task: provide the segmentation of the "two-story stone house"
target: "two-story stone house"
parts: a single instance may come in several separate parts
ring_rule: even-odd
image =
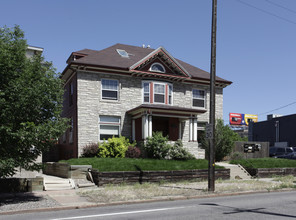
[[[143,141],[155,131],[160,131],[172,141],[181,139],[185,147],[199,158],[204,156],[204,154],[199,155],[198,138],[198,131],[203,129],[209,118],[209,96],[210,74],[207,72],[175,58],[162,47],[155,49],[118,44],[99,51],[86,49],[71,53],[67,61],[67,66],[62,74],[62,78],[65,82],[64,104],[63,116],[71,119],[71,126],[59,141],[60,157],[65,159],[80,156],[84,146],[90,143],[102,141],[110,137],[122,135],[138,142]],[[232,83],[217,76],[216,81],[216,118],[223,118],[223,89]]]

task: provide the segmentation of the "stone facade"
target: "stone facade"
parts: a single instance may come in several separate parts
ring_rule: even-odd
[[[99,116],[115,116],[120,117],[120,130],[121,135],[131,138],[132,136],[132,118],[126,112],[142,104],[143,97],[142,84],[143,78],[113,74],[100,73],[80,70],[81,71],[77,71],[77,128],[78,156],[81,155],[83,147],[90,143],[97,143],[99,140]],[[206,112],[201,114],[197,114],[197,123],[202,122],[208,122],[209,114],[209,103],[210,99],[209,92],[209,86],[193,84],[184,84],[180,82],[175,82],[165,81],[173,84],[173,97],[172,106],[192,108],[192,89],[201,89],[206,91]],[[101,94],[101,79],[109,79],[118,80],[119,86],[119,91],[118,100],[103,100]],[[204,152],[199,149],[197,142],[189,142],[189,119],[182,119],[182,133],[181,137],[185,147],[191,151],[197,158],[201,158]],[[223,88],[217,88],[216,101],[216,118],[222,118],[223,114]]]

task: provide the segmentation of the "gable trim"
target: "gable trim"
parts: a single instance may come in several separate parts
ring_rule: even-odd
[[[162,52],[166,55],[171,62],[175,64],[180,71],[187,77],[191,77],[191,75],[187,72],[185,68],[181,66],[181,65],[174,57],[169,54],[167,50],[164,49],[166,48],[160,47],[153,51],[145,57],[140,60],[134,64],[129,68],[130,71],[134,70],[146,61],[148,60],[159,53]]]

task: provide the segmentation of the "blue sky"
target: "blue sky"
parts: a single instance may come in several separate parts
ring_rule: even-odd
[[[210,51],[212,0],[152,0],[148,1],[140,0],[47,0],[0,0],[1,11],[0,16],[0,26],[12,27],[17,23],[25,32],[25,36],[29,45],[43,47],[46,60],[51,61],[58,71],[62,72],[66,65],[65,62],[71,52],[86,48],[97,50],[103,49],[116,43],[120,43],[138,46],[145,44],[155,48],[162,46],[175,57],[210,72]],[[296,0],[218,0],[217,55],[216,74],[234,83],[224,90],[224,119],[227,123],[229,112],[237,113],[258,114],[260,121],[265,120],[267,114],[279,114],[286,115],[296,113],[296,101],[295,90],[296,76],[295,72],[296,32]],[[290,105],[284,109],[280,107]],[[275,109],[279,110],[269,112]]]

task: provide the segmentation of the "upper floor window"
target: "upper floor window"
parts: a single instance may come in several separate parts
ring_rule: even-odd
[[[69,85],[69,106],[72,106],[73,105],[73,101],[74,89],[73,81],[71,81]]]
[[[163,84],[154,83],[154,102],[156,103],[160,103],[164,104],[165,102],[165,85]]]
[[[164,104],[168,104],[171,105],[172,103],[173,91],[173,87],[171,84],[164,82],[160,82],[146,81],[144,82],[143,83],[143,102],[146,103]]]
[[[118,100],[118,81],[116,80],[104,79],[103,78],[101,82],[102,84],[102,99]]]
[[[205,108],[205,91],[203,90],[193,89],[192,92],[193,102],[193,106],[196,107]]]
[[[163,65],[159,63],[153,63],[150,68],[149,71],[158,72],[165,73],[165,69]]]

